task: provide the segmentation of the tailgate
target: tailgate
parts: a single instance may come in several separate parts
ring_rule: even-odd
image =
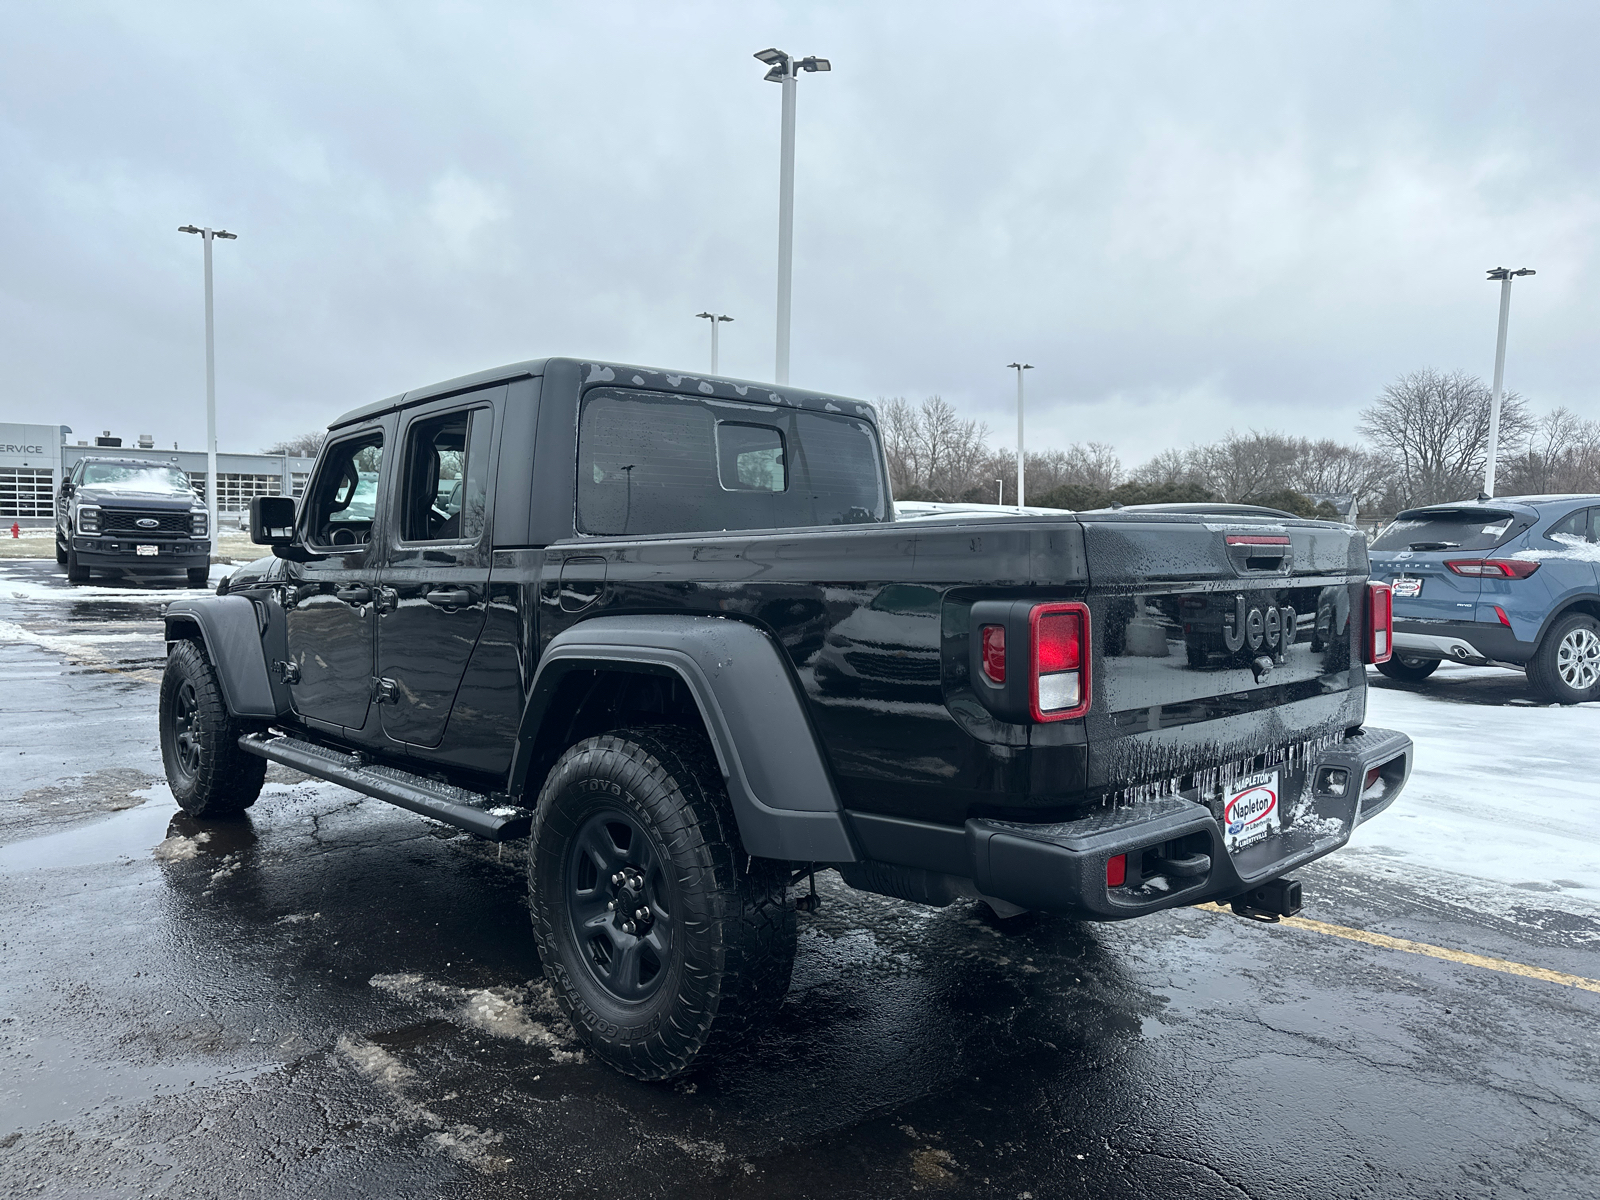
[[[1365,542],[1355,530],[1326,523],[1144,513],[1082,515],[1090,588],[1095,697],[1087,718],[1089,788],[1132,793],[1185,790],[1281,763],[1293,774],[1307,751],[1363,722],[1365,679],[1357,648],[1367,570]]]

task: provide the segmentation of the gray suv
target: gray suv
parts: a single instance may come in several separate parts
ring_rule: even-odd
[[[58,493],[56,511],[56,559],[66,567],[70,583],[87,582],[93,570],[130,575],[185,575],[189,586],[204,587],[208,580],[211,549],[206,509],[183,472],[170,465],[132,458],[86,457],[76,462]]]
[[[1393,590],[1394,657],[1377,668],[1391,678],[1418,683],[1433,673],[1441,660],[1524,668],[1535,691],[1547,700],[1568,704],[1600,699],[1600,494],[1519,496],[1430,506],[1401,512],[1370,546],[1372,577],[1390,582]]]

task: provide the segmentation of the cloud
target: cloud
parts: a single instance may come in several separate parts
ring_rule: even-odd
[[[772,373],[779,92],[749,55],[766,44],[831,57],[835,70],[799,84],[793,374],[797,381],[865,397],[940,394],[999,429],[1009,424],[1014,391],[1005,362],[1029,359],[1030,430],[1042,440],[1110,440],[1128,461],[1236,426],[1351,437],[1357,410],[1394,376],[1423,365],[1490,370],[1496,305],[1484,267],[1534,265],[1540,275],[1517,285],[1508,379],[1533,401],[1595,415],[1597,171],[1589,122],[1600,86],[1586,59],[1600,16],[1579,6],[1179,4],[810,4],[389,5],[352,0],[339,4],[23,5],[0,50],[1,415],[201,444],[199,247],[174,229],[193,220],[241,233],[217,253],[218,382],[222,444],[247,449],[317,425],[355,404],[496,363],[561,352],[692,369],[704,366],[706,307],[735,316],[721,339],[723,369],[763,380]]]

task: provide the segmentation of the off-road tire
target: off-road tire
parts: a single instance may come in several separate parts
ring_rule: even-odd
[[[170,789],[180,808],[193,817],[212,818],[237,815],[255,803],[265,780],[266,761],[239,748],[238,739],[248,728],[228,713],[215,668],[200,643],[186,640],[174,644],[168,656],[160,690],[159,721],[162,756]]]
[[[655,725],[622,729],[584,740],[567,749],[545,778],[530,839],[528,883],[532,924],[545,974],[589,1051],[625,1074],[650,1081],[669,1078],[741,1039],[777,1009],[789,987],[796,946],[796,916],[787,899],[788,864],[745,855],[720,772],[704,734],[680,727]],[[646,909],[659,946],[646,950],[604,910],[607,892]],[[616,890],[622,859],[607,859],[621,829],[645,843],[631,842],[627,864],[649,861],[653,883],[640,882],[640,892]],[[625,977],[624,954],[633,955],[633,979],[642,979],[650,957],[657,963],[652,979],[633,990],[638,998],[625,997],[626,980],[608,984],[606,970]],[[610,848],[596,856],[596,829]]]
[[[80,564],[76,552],[69,546],[66,552],[67,579],[71,583],[81,583],[88,582],[90,578],[90,569]]]
[[[66,565],[68,561],[68,555],[67,550],[58,533],[55,538],[55,554],[57,565]]]
[[[209,579],[209,566],[187,568],[186,573],[188,586],[192,588],[202,588],[207,586]]]
[[[1543,699],[1562,704],[1576,704],[1600,699],[1600,621],[1583,613],[1574,613],[1557,620],[1547,632],[1527,665],[1527,675],[1532,689]]]
[[[1440,660],[1407,656],[1395,654],[1386,662],[1376,664],[1378,671],[1385,676],[1400,682],[1419,683],[1433,674],[1438,668]]]

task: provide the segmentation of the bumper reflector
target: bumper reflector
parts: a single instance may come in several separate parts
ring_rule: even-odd
[[[1106,881],[1108,887],[1122,887],[1126,879],[1126,854],[1119,854],[1108,859],[1106,870]]]

